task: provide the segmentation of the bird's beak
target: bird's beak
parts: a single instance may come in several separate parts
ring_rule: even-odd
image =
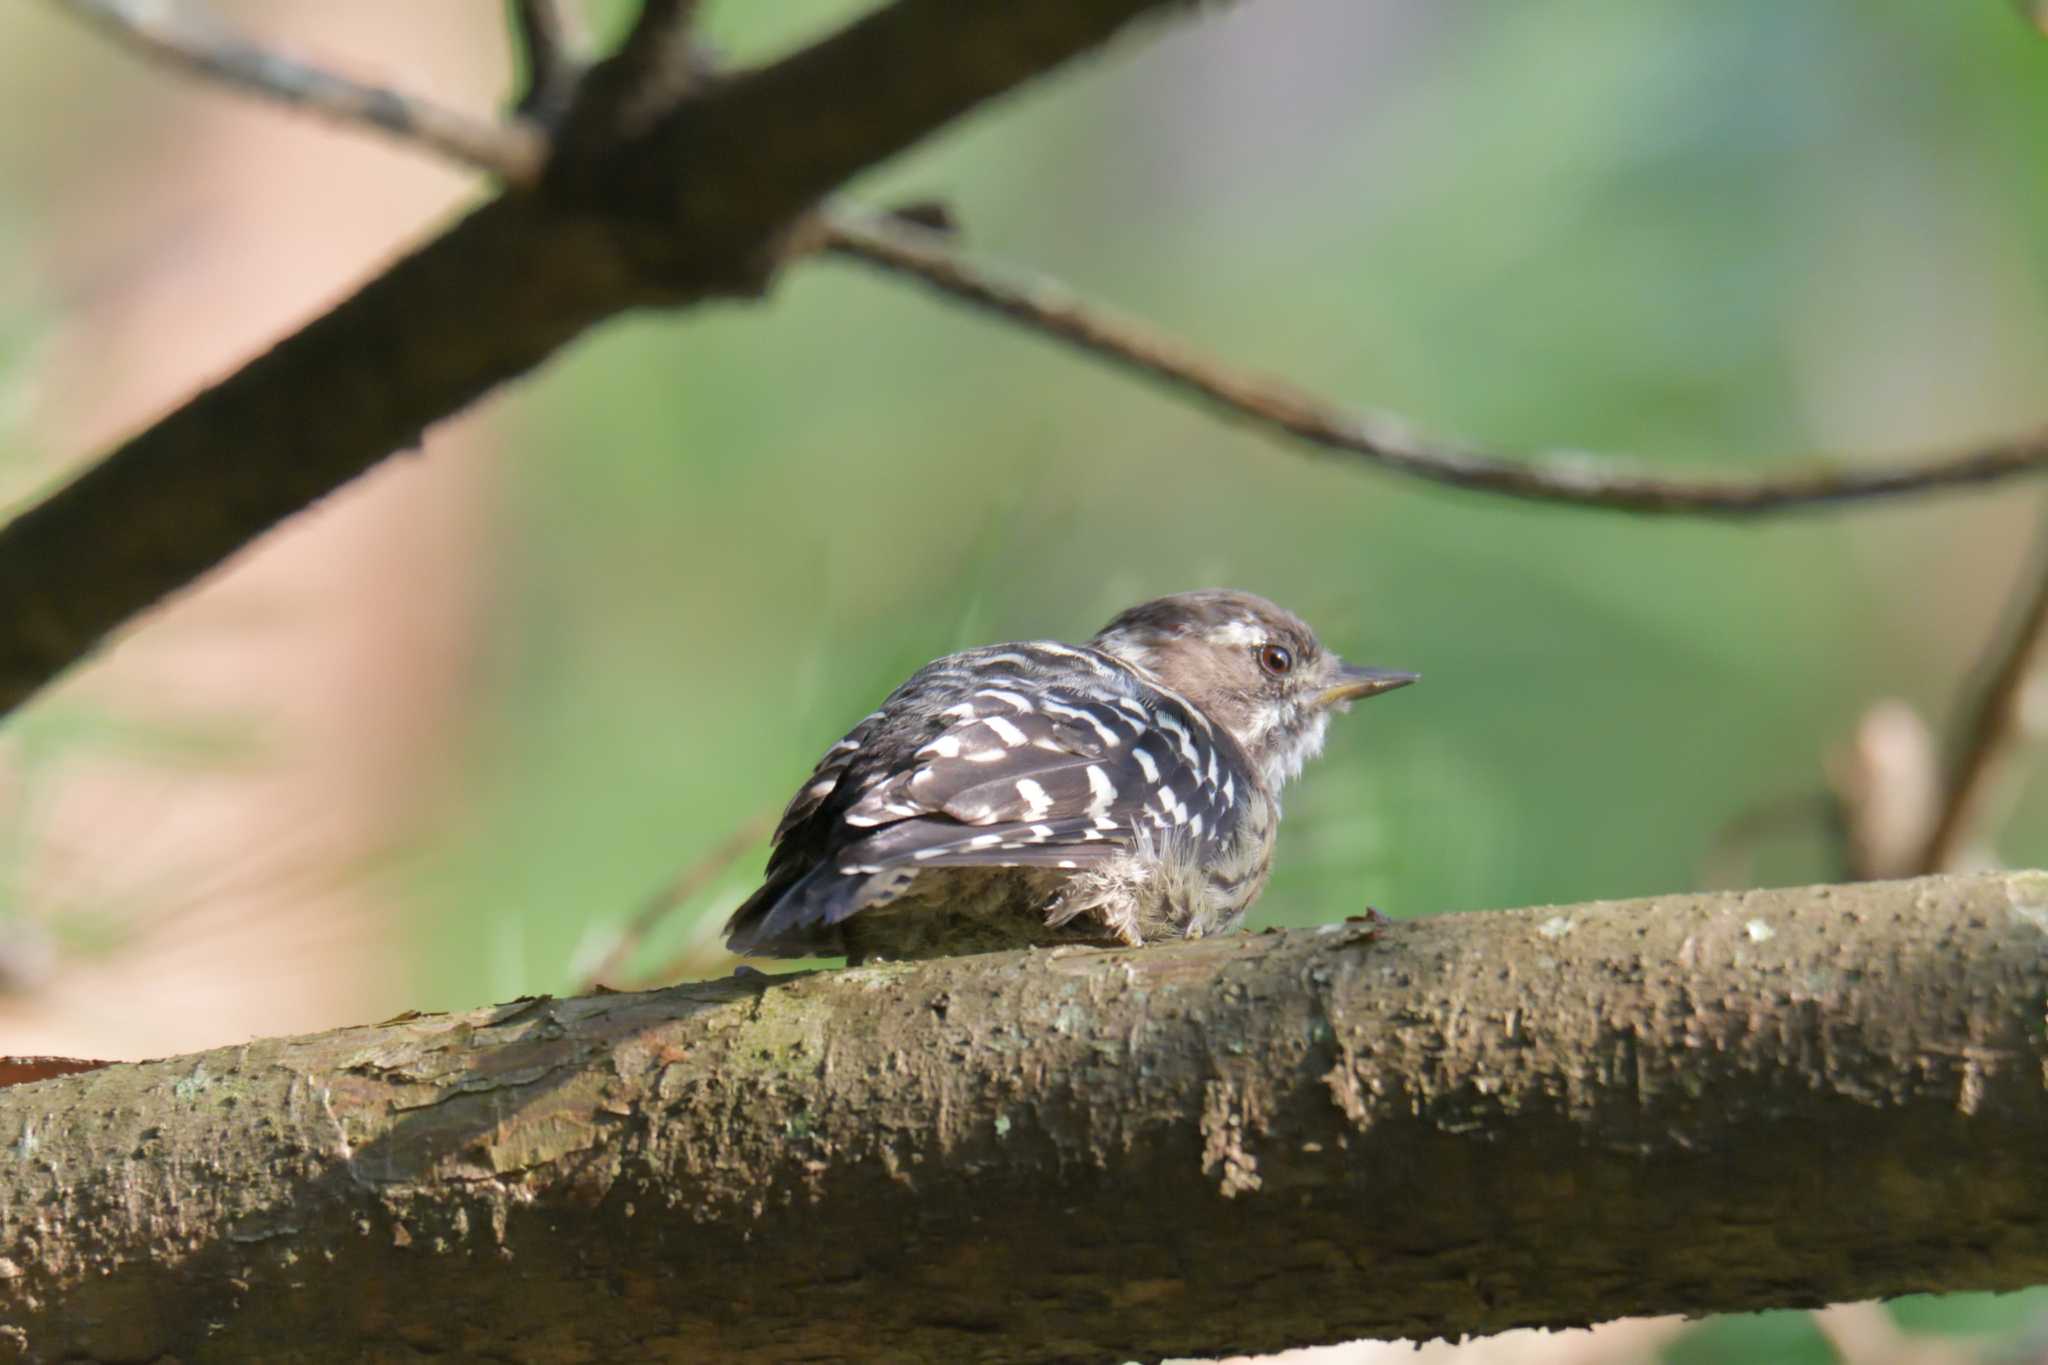
[[[1396,689],[1418,681],[1419,673],[1363,667],[1345,664],[1338,667],[1335,682],[1318,695],[1317,706],[1324,708],[1334,707]]]

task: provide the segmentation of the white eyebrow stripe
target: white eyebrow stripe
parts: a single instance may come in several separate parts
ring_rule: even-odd
[[[1094,730],[1100,740],[1108,747],[1118,747],[1122,741],[1095,714],[1084,708],[1071,706],[1055,701],[1048,700],[1042,704],[1044,711],[1049,714],[1064,716],[1084,721]]]
[[[1224,623],[1207,631],[1206,638],[1212,643],[1224,645],[1262,645],[1269,641],[1268,631],[1250,620],[1239,619]]]

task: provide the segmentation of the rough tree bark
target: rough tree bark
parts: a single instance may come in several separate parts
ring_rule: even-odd
[[[1362,1336],[1432,1336],[1658,1312],[1739,1309],[2048,1281],[2048,873],[2024,873],[1588,905],[1240,937],[1132,951],[1008,954],[510,1005],[249,1045],[0,1089],[0,1337],[25,1359],[330,1361],[444,1355],[501,1360],[1094,1359],[1261,1350]]]

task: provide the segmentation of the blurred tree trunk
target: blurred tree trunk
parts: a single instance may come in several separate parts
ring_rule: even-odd
[[[5,1337],[25,1359],[348,1360],[434,1354],[511,1359],[1096,1359],[1263,1350],[1364,1336],[1422,1337],[1660,1312],[1767,1308],[1926,1290],[2008,1289],[2048,1278],[2048,874],[2023,873],[1587,905],[1223,939],[1130,951],[1008,954],[506,1005],[130,1065],[0,1090],[0,1279]]]

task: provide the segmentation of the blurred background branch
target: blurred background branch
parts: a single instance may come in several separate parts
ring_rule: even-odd
[[[58,0],[106,32],[150,56],[191,73],[341,123],[362,125],[494,174],[515,186],[530,185],[538,175],[543,144],[533,130],[518,123],[501,123],[440,106],[414,92],[401,93],[353,80],[241,38],[201,4],[161,0]],[[548,5],[520,5],[521,29],[536,52],[552,56],[555,33],[539,16]],[[559,85],[564,78],[561,70],[550,70],[546,77]]]
[[[1626,460],[1576,451],[1501,456],[1435,437],[1393,414],[1352,412],[1292,385],[1240,371],[1156,329],[1085,300],[1057,282],[972,262],[952,247],[952,233],[846,210],[829,212],[814,233],[825,250],[915,279],[956,300],[1149,377],[1264,428],[1389,470],[1456,487],[1576,506],[1658,514],[1746,515],[1904,495],[1993,482],[2048,468],[2048,430],[2037,430],[1959,450],[1930,453],[1890,468],[1810,469],[1765,478],[1689,480],[1628,470]],[[538,134],[516,123],[496,127],[256,49],[200,18],[177,19],[178,9],[116,0],[62,0],[98,18],[124,37],[197,72],[342,121],[358,121],[523,185],[532,183],[543,155]],[[630,89],[659,107],[678,98],[699,60],[689,40],[696,4],[665,0],[641,6],[626,41],[599,73],[601,104],[614,105]],[[546,63],[534,68],[558,90],[567,79],[553,7],[515,4],[513,21],[525,49]],[[611,125],[617,115],[599,112],[593,121]]]
[[[2009,802],[2019,763],[2038,738],[2048,697],[2042,696],[2040,666],[2044,639],[2048,639],[2048,521],[2043,522],[2026,576],[2013,593],[2010,617],[1977,670],[1980,690],[1961,730],[1957,752],[1949,770],[1945,795],[1916,872],[1958,870],[1988,861],[1990,842]]]
[[[1465,489],[1574,506],[1656,514],[1747,515],[1911,494],[1991,482],[2048,468],[2048,430],[2038,430],[1964,450],[1927,455],[1891,468],[1814,469],[1770,477],[1691,480],[1630,471],[1621,459],[1582,452],[1500,456],[1440,439],[1391,414],[1352,412],[1282,381],[1256,376],[1201,354],[1173,337],[1087,300],[1050,279],[1025,277],[971,262],[949,246],[948,235],[896,220],[837,214],[828,221],[826,245],[834,253],[919,280],[945,295],[1167,385],[1260,427],[1383,469]]]
[[[2033,433],[1883,469],[1857,469],[1705,482],[1627,473],[1587,456],[1501,457],[1426,436],[1396,417],[1347,412],[1291,386],[1244,376],[1161,334],[1086,304],[1042,279],[1013,284],[952,254],[937,235],[906,222],[833,215],[820,232],[831,250],[919,278],[943,292],[1130,367],[1294,438],[1440,483],[1620,511],[1747,514],[1995,481],[2048,466],[2048,439]],[[530,126],[486,123],[270,53],[181,8],[102,0],[65,1],[141,47],[208,76],[413,140],[526,185],[538,173],[541,142]],[[621,50],[599,66],[588,119],[568,117],[575,164],[601,164],[617,139],[635,139],[694,89],[699,59],[689,37],[694,4],[643,5]],[[122,594],[94,585],[91,602],[73,602],[56,582],[35,586],[22,618],[41,623],[12,665],[16,701],[122,617],[290,508],[277,494],[235,499],[261,508],[170,554],[162,544],[134,546],[155,567]],[[740,81],[727,97],[743,124],[763,90],[797,89],[807,99],[830,65],[935,21],[910,4],[898,4],[817,45],[814,53]],[[109,523],[112,497],[152,497],[149,484],[104,477],[76,485],[0,535],[0,554],[36,530],[44,541],[85,515]],[[539,330],[517,357],[493,361],[488,370],[520,369],[619,305],[601,292],[573,305],[573,314]],[[558,23],[542,11],[514,5],[514,28],[531,54],[550,66],[536,76],[562,84]],[[728,256],[759,258],[772,215],[750,229],[708,225]],[[839,150],[825,157],[837,170],[803,170],[799,148],[788,187],[750,165],[753,182],[805,195],[818,174],[842,175]],[[489,377],[479,376],[418,402],[419,420],[432,420]],[[130,470],[148,465],[151,433],[132,442],[122,463]],[[381,454],[351,440],[340,478]],[[606,109],[622,99],[646,105],[624,126]],[[273,385],[304,385],[313,369],[281,367]],[[1035,69],[1027,63],[990,79],[996,89]],[[702,271],[698,290],[734,266],[729,261]],[[290,497],[320,482],[300,475]],[[405,289],[447,289],[422,278]],[[1102,38],[1119,25],[1097,19]],[[517,233],[498,250],[518,250]],[[259,387],[247,403],[267,401]]]

